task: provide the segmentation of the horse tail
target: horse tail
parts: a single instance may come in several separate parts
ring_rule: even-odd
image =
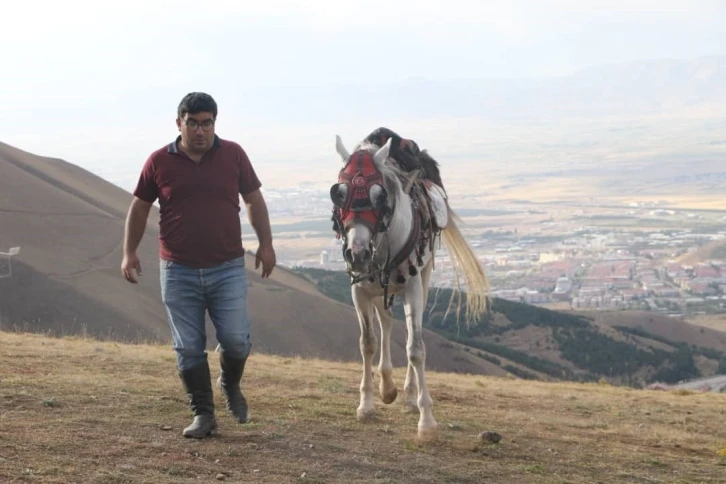
[[[441,233],[441,237],[449,252],[452,262],[456,284],[456,289],[452,293],[444,319],[447,317],[455,297],[457,298],[457,322],[459,319],[462,299],[459,281],[459,271],[463,272],[466,285],[466,319],[467,327],[471,327],[472,323],[478,321],[481,316],[488,312],[491,303],[490,296],[490,283],[480,263],[472,249],[463,236],[459,228],[460,217],[447,205],[448,220],[446,227]]]

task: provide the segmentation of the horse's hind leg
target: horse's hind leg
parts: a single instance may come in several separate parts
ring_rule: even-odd
[[[417,399],[418,389],[415,371],[413,366],[410,362],[407,366],[407,371],[404,386],[404,411],[408,413],[413,413],[418,411]]]
[[[357,418],[360,420],[367,420],[375,414],[375,408],[373,396],[373,386],[372,363],[373,357],[375,353],[377,343],[375,334],[372,327],[372,314],[373,306],[367,295],[355,284],[352,288],[352,295],[359,321],[360,327],[360,349],[363,360],[363,373],[360,386],[360,402],[357,411]]]
[[[393,369],[391,360],[390,347],[391,336],[393,321],[391,308],[385,309],[383,299],[376,299],[375,306],[378,317],[380,323],[381,333],[380,359],[378,368],[381,379],[379,387],[380,394],[382,401],[386,404],[390,404],[394,402],[397,396],[397,390],[392,375]]]

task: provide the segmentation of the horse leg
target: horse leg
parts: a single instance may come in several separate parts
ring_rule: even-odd
[[[408,333],[407,342],[407,353],[409,364],[413,368],[418,389],[417,403],[420,414],[418,425],[418,435],[425,438],[434,437],[437,425],[432,413],[433,402],[429,394],[425,377],[425,363],[426,355],[422,332],[422,316],[425,308],[423,300],[424,291],[421,284],[422,280],[420,276],[410,278],[403,294],[403,300]]]
[[[405,399],[404,404],[404,412],[411,413],[418,411],[417,399],[418,393],[418,389],[416,381],[416,377],[414,368],[412,364],[408,362],[406,376],[404,384],[404,395]]]
[[[380,360],[378,368],[381,379],[379,387],[380,394],[382,401],[386,404],[390,404],[394,402],[397,396],[397,390],[392,375],[393,368],[391,360],[390,348],[390,344],[393,321],[392,313],[391,309],[385,309],[383,300],[377,298],[375,304],[376,311],[379,320],[381,332]]]
[[[404,404],[404,411],[407,413],[413,413],[418,411],[417,399],[418,395],[418,389],[415,371],[413,365],[408,363],[406,377],[404,384],[404,395],[405,399]],[[428,299],[430,277],[433,269],[432,258],[423,268],[420,273],[421,275],[421,282],[423,290],[423,308],[425,310]]]
[[[373,306],[367,294],[355,284],[352,288],[352,295],[359,321],[360,327],[360,349],[363,360],[363,373],[360,386],[360,401],[357,411],[357,418],[360,420],[367,420],[375,414],[375,409],[373,395],[373,385],[372,362],[376,347],[376,337],[372,327],[372,310]]]

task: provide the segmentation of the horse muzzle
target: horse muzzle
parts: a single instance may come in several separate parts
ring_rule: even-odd
[[[347,248],[344,253],[345,260],[348,262],[352,270],[356,272],[363,272],[371,262],[372,257],[372,253],[369,248],[362,244],[354,242],[351,247]]]

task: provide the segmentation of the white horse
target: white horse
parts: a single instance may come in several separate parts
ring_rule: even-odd
[[[334,205],[333,212],[334,229],[343,240],[343,252],[352,286],[351,291],[360,326],[360,348],[363,359],[363,369],[357,418],[364,421],[375,415],[372,364],[377,342],[373,327],[373,309],[378,316],[381,332],[379,371],[380,379],[380,396],[385,404],[393,403],[398,395],[392,375],[390,344],[392,325],[391,303],[394,295],[398,295],[403,303],[407,328],[407,352],[408,364],[404,387],[404,409],[409,412],[419,411],[418,434],[420,438],[435,438],[437,427],[432,411],[433,402],[427,387],[425,375],[426,352],[422,334],[422,317],[428,298],[430,276],[434,267],[435,239],[440,236],[448,248],[452,261],[464,274],[467,287],[467,325],[487,310],[489,284],[483,269],[455,223],[456,216],[448,204],[448,199],[442,186],[432,183],[431,179],[416,179],[422,172],[418,170],[409,171],[389,155],[393,138],[389,138],[382,147],[367,139],[356,146],[352,155],[348,153],[340,137],[336,135],[336,150],[344,162],[337,183],[331,186],[330,195]],[[438,164],[425,153],[424,162],[433,163],[438,181]]]

